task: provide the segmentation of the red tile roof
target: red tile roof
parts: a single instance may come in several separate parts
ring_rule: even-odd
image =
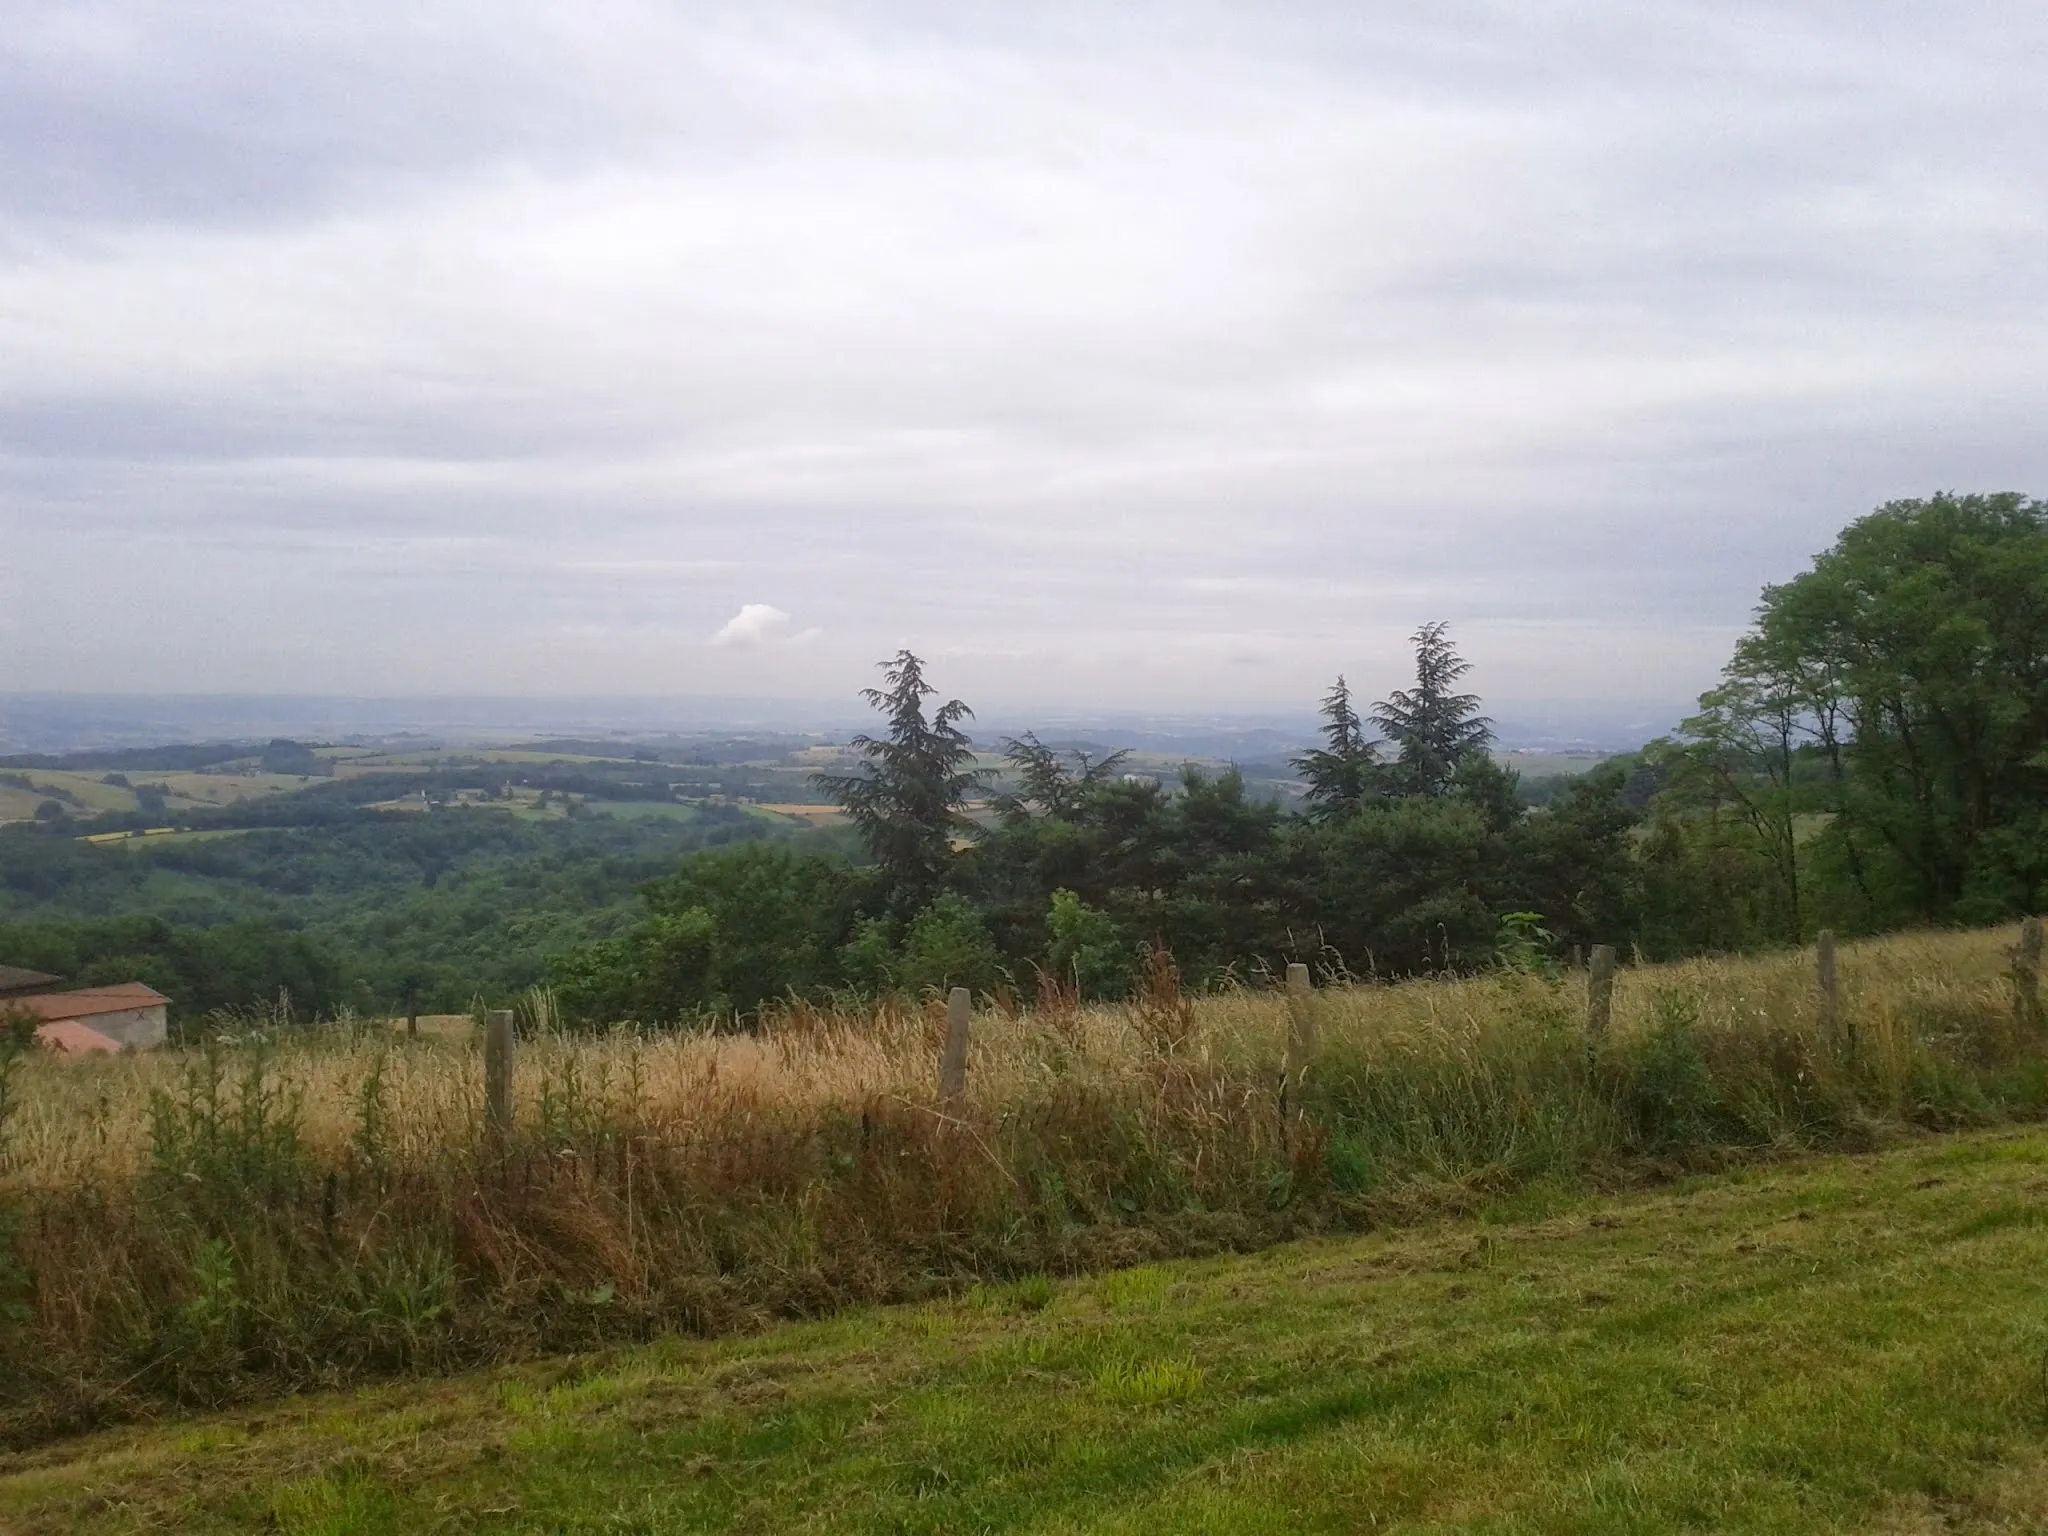
[[[164,995],[143,983],[128,983],[112,986],[88,988],[70,992],[33,995],[4,999],[5,1004],[23,1008],[45,1022],[91,1018],[95,1016],[165,1005],[169,1001]]]
[[[39,1026],[34,1037],[39,1044],[64,1055],[118,1054],[123,1048],[119,1042],[74,1020],[60,1020]]]

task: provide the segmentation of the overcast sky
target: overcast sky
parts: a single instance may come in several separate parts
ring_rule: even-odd
[[[1305,709],[1340,668],[1366,693],[1396,683],[1406,632],[1449,619],[1490,702],[1687,699],[1710,682],[1756,598],[1879,501],[1943,488],[2048,490],[2048,6],[2013,4],[1357,4],[804,5],[107,3],[0,1],[0,690],[744,694],[843,698],[900,644],[976,704]]]

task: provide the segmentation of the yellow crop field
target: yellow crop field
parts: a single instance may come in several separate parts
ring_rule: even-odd
[[[108,840],[108,845],[132,851],[145,848],[176,844],[183,845],[246,836],[248,829],[234,828],[182,831],[171,828],[160,828],[124,836],[116,835]]]
[[[840,806],[790,803],[760,803],[754,809],[794,818],[809,824],[820,825],[842,822],[846,819],[844,810]]]

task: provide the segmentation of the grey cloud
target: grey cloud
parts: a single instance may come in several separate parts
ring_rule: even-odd
[[[295,216],[340,203],[378,202],[481,165],[513,161],[559,170],[606,162],[638,119],[651,115],[715,141],[729,133],[735,114],[710,75],[682,73],[671,91],[621,90],[604,76],[602,55],[673,44],[680,28],[651,7],[446,4],[330,7],[66,0],[62,5],[16,5],[0,45],[0,134],[14,151],[0,161],[0,194],[18,217],[117,223],[146,220],[242,223]]]
[[[1392,668],[1415,621],[1441,613],[1470,635],[1482,686],[1529,698],[1687,696],[1706,682],[1754,598],[1875,501],[1945,485],[2043,487],[2048,107],[2032,84],[2048,16],[2016,2],[1933,15],[1920,6],[1090,6],[820,5],[739,12],[654,6],[165,7],[111,4],[30,10],[0,52],[0,578],[14,622],[0,686],[559,688],[814,695],[866,683],[871,657],[902,642],[945,656],[963,691],[1051,701],[1305,704],[1338,666]],[[825,635],[807,654],[703,642],[762,593]],[[146,594],[90,638],[61,619],[107,583]],[[218,640],[255,625],[267,644],[240,654]]]

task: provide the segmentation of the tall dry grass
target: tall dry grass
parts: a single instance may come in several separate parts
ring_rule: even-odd
[[[1807,955],[1707,961],[1623,971],[1608,1040],[1587,1041],[1578,979],[1514,974],[1386,987],[1326,986],[1317,995],[1322,1056],[1282,1095],[1285,1001],[1262,990],[1185,1001],[1160,972],[1132,1006],[1080,1008],[1054,990],[1039,1009],[976,1016],[965,1104],[942,1114],[935,1089],[943,1010],[891,1004],[862,1014],[790,1006],[750,1035],[563,1035],[539,998],[518,1051],[516,1134],[488,1134],[477,1043],[342,1025],[295,1031],[252,1020],[203,1049],[94,1061],[22,1061],[0,1150],[0,1430],[16,1440],[122,1414],[633,1337],[663,1326],[719,1330],[994,1277],[1229,1247],[1469,1206],[1535,1181],[1613,1181],[1792,1147],[1866,1145],[1890,1131],[2040,1114],[2048,1102],[2042,1031],[2016,1014],[2009,931],[1905,936],[1843,949],[1840,1018],[1822,1017]]]

